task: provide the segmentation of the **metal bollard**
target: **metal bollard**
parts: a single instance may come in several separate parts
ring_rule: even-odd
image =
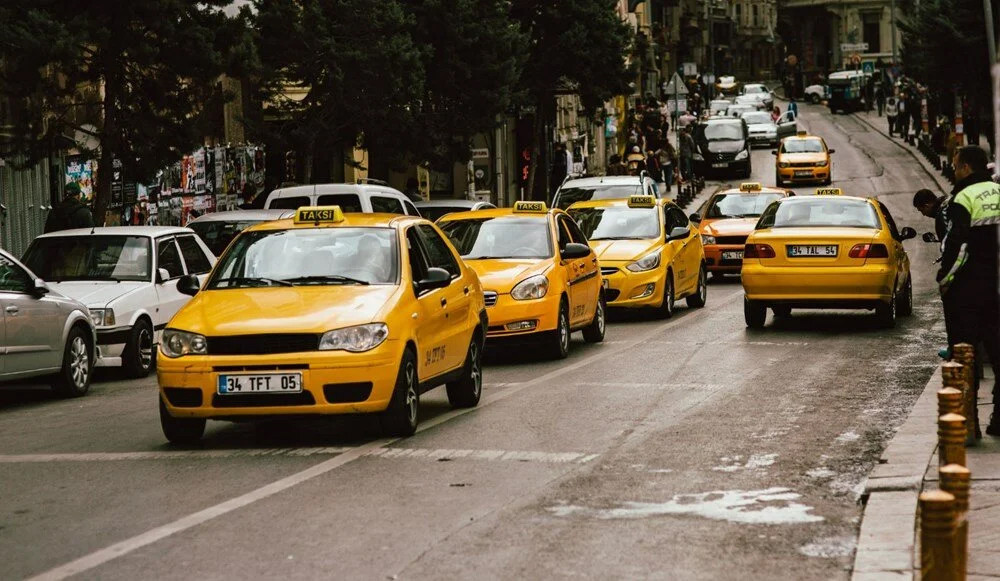
[[[966,578],[968,555],[968,537],[969,525],[967,517],[969,508],[969,498],[971,475],[970,471],[965,467],[953,464],[949,464],[939,468],[940,489],[955,496],[956,527],[954,540],[955,546],[955,578],[962,580]]]
[[[919,497],[920,516],[921,576],[922,581],[955,581],[955,546],[954,541],[956,521],[955,514],[955,498],[952,494],[940,490],[921,493]]]
[[[965,426],[966,418],[958,414],[950,413],[938,417],[938,450],[940,465],[953,464],[966,465],[965,442]]]
[[[961,415],[962,391],[955,388],[951,387],[945,387],[937,392],[938,400],[938,413],[939,417],[948,414],[957,414]]]
[[[964,415],[964,399],[967,389],[964,368],[961,364],[953,361],[948,361],[941,364],[943,390],[938,391],[938,416],[950,413]],[[945,404],[942,399],[947,400]]]
[[[975,352],[972,345],[965,343],[960,343],[952,346],[952,359],[963,366],[965,384],[963,404],[964,408],[963,414],[967,419],[966,430],[967,428],[966,445],[974,445],[976,440],[981,437],[978,424],[977,395],[977,380],[975,368]]]

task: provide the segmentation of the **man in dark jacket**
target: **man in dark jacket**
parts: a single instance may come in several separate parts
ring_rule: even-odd
[[[921,189],[915,193],[913,200],[913,206],[924,216],[935,219],[935,230],[937,239],[940,240],[944,237],[947,225],[945,221],[944,213],[942,210],[946,202],[946,198],[936,196],[930,189]]]
[[[47,217],[44,229],[45,233],[69,229],[94,227],[94,221],[90,210],[81,200],[81,189],[78,183],[71,182],[64,187],[64,201],[51,211]]]
[[[941,245],[942,252],[941,267],[937,275],[944,309],[949,346],[967,342],[976,348],[978,360],[984,347],[995,370],[1000,366],[1000,275],[998,272],[1000,248],[1000,185],[993,182],[987,170],[988,154],[978,146],[966,146],[958,149],[954,156],[956,184],[950,200],[943,207],[946,229]],[[994,410],[987,433],[994,436],[1000,436],[1000,393],[994,384]]]

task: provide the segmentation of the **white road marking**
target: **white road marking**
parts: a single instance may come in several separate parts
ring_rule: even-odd
[[[73,453],[0,455],[0,463],[92,462],[121,461],[209,459],[238,457],[279,456],[304,457],[318,455],[332,455],[341,454],[352,449],[351,447],[311,447],[305,448],[228,449],[206,450],[158,451],[119,452]]]
[[[366,455],[372,450],[387,447],[401,438],[388,438],[374,441],[349,451],[304,470],[237,497],[119,542],[39,574],[28,581],[51,581],[60,580],[87,571],[153,543],[283,491],[328,472]],[[674,318],[636,337],[621,347],[600,350],[588,356],[528,381],[515,385],[484,398],[478,407],[455,409],[440,415],[420,425],[417,431],[422,432],[437,426],[457,417],[495,403],[535,385],[544,383],[583,367],[626,351],[635,345],[646,344],[657,335],[675,326],[706,316],[716,310],[697,309],[684,316]],[[729,297],[717,305],[722,306],[742,298],[742,293],[735,292]],[[596,453],[581,459],[581,463],[588,462],[596,458]]]

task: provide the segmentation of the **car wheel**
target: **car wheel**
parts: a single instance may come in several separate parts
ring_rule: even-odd
[[[701,308],[705,306],[707,299],[707,272],[706,268],[703,264],[700,269],[696,292],[686,298],[687,305],[692,308]]]
[[[816,94],[812,94],[810,97],[810,100],[812,104],[817,105],[819,104],[821,100],[820,96]]]
[[[880,303],[876,308],[876,317],[881,327],[886,328],[891,328],[895,326],[895,323],[897,311],[897,298],[894,290],[892,297],[888,303]]]
[[[131,330],[129,338],[123,353],[123,366],[127,375],[132,378],[143,378],[149,375],[152,368],[153,348],[153,327],[147,319],[141,318],[136,323]]]
[[[482,354],[483,342],[476,332],[471,340],[461,378],[457,381],[448,383],[446,387],[449,403],[456,408],[468,408],[475,407],[480,400],[482,389]]]
[[[571,330],[569,320],[568,306],[564,298],[560,304],[560,308],[558,318],[557,328],[548,334],[546,350],[550,358],[555,359],[565,359],[568,355]]]
[[[897,307],[897,315],[902,316],[908,316],[912,315],[913,310],[912,279],[908,279]]]
[[[744,300],[744,311],[746,326],[752,329],[759,329],[764,327],[766,321],[767,307],[759,301],[751,300],[745,297]]]
[[[64,350],[64,354],[60,371],[55,377],[52,386],[56,394],[62,397],[78,397],[84,395],[89,390],[93,365],[91,341],[86,333],[79,327],[75,327],[70,330]]]
[[[775,172],[775,182],[777,186],[782,186],[783,182],[781,176],[779,172]]]
[[[171,416],[161,398],[159,398],[159,413],[162,432],[169,442],[173,444],[186,445],[194,444],[200,441],[204,433],[206,425],[206,419],[202,418],[179,418]]]
[[[674,315],[675,297],[675,290],[671,271],[668,271],[665,280],[663,298],[661,304],[657,309],[657,313],[662,319],[670,318]]]
[[[828,186],[832,184],[832,171],[828,176],[823,182],[823,186],[824,185]]]
[[[788,306],[778,306],[771,308],[776,318],[787,318],[791,316],[792,308]]]
[[[379,418],[382,430],[387,436],[396,437],[408,437],[415,433],[419,419],[419,392],[416,359],[411,350],[407,349],[402,358],[392,397],[388,406]]]
[[[604,340],[606,329],[606,307],[603,293],[601,293],[597,303],[594,317],[591,323],[583,329],[583,337],[586,342],[591,343],[599,343]]]

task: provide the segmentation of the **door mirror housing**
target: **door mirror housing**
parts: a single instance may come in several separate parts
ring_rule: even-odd
[[[692,222],[700,222],[702,219],[701,215],[697,213],[693,213],[689,215],[689,220]]]
[[[180,293],[191,296],[195,296],[200,290],[200,282],[197,276],[189,274],[181,277],[178,281],[177,289]]]
[[[828,154],[833,154],[835,153],[835,149],[828,149]]]
[[[590,247],[588,245],[579,243],[568,243],[564,249],[562,249],[561,254],[562,259],[567,260],[571,260],[584,258],[590,255],[591,251]]]
[[[158,268],[156,274],[156,284],[162,284],[166,282],[170,279],[170,275],[168,270],[164,268]]]
[[[687,237],[690,233],[690,227],[681,227],[679,226],[672,229],[667,237],[667,241],[682,239]]]
[[[899,239],[901,241],[908,240],[916,237],[917,235],[916,231],[910,227],[905,227],[900,230]]]
[[[935,243],[939,242],[939,241],[935,233],[929,232],[925,232],[922,236],[922,240],[927,243]]]
[[[772,155],[777,156],[778,152],[777,150],[772,150],[771,153]]]
[[[32,295],[38,298],[50,292],[50,290],[46,283],[41,279],[34,279],[32,286]]]
[[[445,269],[437,267],[428,268],[426,277],[416,283],[416,289],[418,294],[428,291],[449,286],[451,279],[451,274]]]

